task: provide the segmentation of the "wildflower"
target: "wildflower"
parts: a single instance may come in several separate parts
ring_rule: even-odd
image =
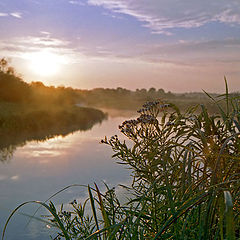
[[[138,122],[146,124],[147,123],[152,123],[156,122],[156,118],[154,116],[145,114],[142,114],[138,119],[137,117]]]
[[[169,107],[171,105],[169,104],[163,104],[159,106],[160,108],[164,109]]]

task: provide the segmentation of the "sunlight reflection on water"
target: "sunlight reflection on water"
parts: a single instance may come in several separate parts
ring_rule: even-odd
[[[94,126],[91,130],[83,132],[79,131],[64,137],[57,137],[41,142],[32,141],[21,147],[18,147],[13,154],[13,158],[7,162],[1,163],[0,174],[0,188],[2,193],[0,197],[0,227],[2,232],[4,221],[5,223],[7,217],[14,208],[25,201],[34,200],[44,201],[50,196],[66,186],[72,184],[93,184],[95,181],[101,187],[104,181],[111,186],[115,186],[120,183],[126,183],[129,178],[129,172],[121,166],[117,164],[111,158],[112,152],[110,148],[102,144],[99,144],[100,140],[106,136],[110,137],[115,134],[119,134],[118,125],[126,118],[119,117],[112,118]],[[21,209],[22,214],[15,215],[8,226],[6,239],[23,239],[27,240],[32,239],[49,239],[50,232],[45,223],[41,223],[37,220],[33,220],[25,229],[28,218],[24,214],[32,215],[37,206],[28,206]],[[84,199],[86,193],[84,188],[77,187],[69,189],[53,199],[55,204],[68,203],[74,199]],[[37,216],[39,217],[40,211]]]

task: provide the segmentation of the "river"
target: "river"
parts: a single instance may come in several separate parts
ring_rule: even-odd
[[[73,184],[88,184],[93,185],[95,181],[102,189],[105,181],[110,187],[116,186],[120,183],[125,183],[130,180],[129,171],[122,166],[117,164],[111,157],[113,153],[110,147],[99,143],[101,139],[105,136],[109,137],[115,134],[120,134],[117,126],[127,118],[124,117],[110,117],[101,123],[94,126],[91,130],[85,131],[78,131],[64,137],[59,136],[40,142],[32,141],[28,142],[23,146],[19,146],[15,148],[13,154],[7,161],[1,162],[0,173],[0,188],[1,192],[0,199],[0,226],[1,232],[6,221],[12,210],[22,203],[27,201],[34,200],[45,201],[53,194],[67,186]],[[10,240],[28,240],[32,239],[37,240],[41,240],[50,239],[49,235],[56,236],[56,230],[49,228],[47,224],[36,219],[32,219],[29,224],[29,218],[34,212],[38,206],[31,204],[20,209],[12,218],[7,227],[5,239]],[[61,203],[67,204],[74,199],[84,198],[86,191],[84,187],[72,187],[53,198],[52,201],[57,205]],[[41,209],[35,217],[41,217]]]

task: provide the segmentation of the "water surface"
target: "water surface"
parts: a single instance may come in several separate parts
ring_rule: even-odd
[[[115,134],[119,134],[118,125],[126,119],[123,117],[110,118],[104,121],[100,124],[95,125],[91,130],[85,131],[79,131],[64,137],[59,136],[42,142],[30,141],[23,146],[13,147],[13,155],[4,162],[0,162],[0,187],[1,191],[0,200],[0,223],[1,233],[7,217],[14,208],[25,201],[34,200],[45,201],[50,196],[66,186],[73,184],[92,184],[95,182],[101,186],[103,186],[102,180],[111,186],[115,186],[120,183],[126,183],[129,179],[129,172],[121,165],[119,165],[111,158],[112,152],[111,148],[103,144],[99,144],[100,140],[105,136],[111,136]],[[50,232],[54,237],[55,229],[48,229],[46,224],[36,220],[32,220],[27,226],[28,219],[30,218],[24,215],[32,215],[37,206],[30,205],[21,209],[19,213],[13,217],[7,229],[6,240],[21,239],[27,240],[30,239],[49,239]],[[52,199],[55,204],[71,202],[74,198],[80,198],[84,197],[86,192],[84,188],[76,187],[67,190]]]

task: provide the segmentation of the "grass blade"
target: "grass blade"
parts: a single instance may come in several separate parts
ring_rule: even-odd
[[[94,200],[89,184],[88,186],[88,190],[90,201],[93,214],[93,215],[96,225],[97,230],[99,230],[99,226],[97,217],[96,210],[94,202]]]
[[[228,191],[224,191],[225,206],[226,206],[225,212],[226,226],[226,239],[229,240],[235,240],[234,222],[233,209],[233,205],[231,193]]]
[[[8,224],[10,221],[12,217],[19,209],[25,205],[33,203],[34,204],[38,204],[42,206],[48,210],[52,215],[58,224],[59,228],[62,232],[66,240],[70,240],[71,238],[69,236],[67,231],[62,223],[62,222],[58,216],[57,212],[52,207],[47,205],[47,204],[37,201],[28,201],[23,203],[13,210],[9,217],[8,218],[4,227],[2,235],[2,240],[4,240],[5,235]]]

